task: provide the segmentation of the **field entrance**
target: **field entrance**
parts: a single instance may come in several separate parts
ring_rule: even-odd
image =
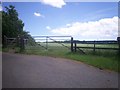
[[[26,43],[25,46],[25,50],[30,53],[35,53],[40,54],[38,53],[42,54],[43,52],[43,54],[50,53],[55,53],[53,54],[57,53],[55,54],[59,53],[62,54],[60,53],[65,53],[66,51],[66,53],[71,51],[71,41],[72,37],[70,36],[31,36],[34,38],[35,42],[34,44],[32,43]]]

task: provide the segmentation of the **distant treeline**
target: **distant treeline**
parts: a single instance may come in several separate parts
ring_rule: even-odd
[[[117,41],[113,40],[109,40],[101,41],[84,41],[75,40],[73,41],[77,43],[88,44],[92,44],[94,43],[99,44],[117,44]]]
[[[95,44],[93,43],[100,44],[117,44],[118,42],[114,40],[110,40],[102,41],[83,41],[75,40],[72,42],[76,43],[74,42],[78,43],[85,44]],[[48,43],[71,43],[71,40],[67,41],[51,41]],[[45,43],[47,42],[42,42]]]

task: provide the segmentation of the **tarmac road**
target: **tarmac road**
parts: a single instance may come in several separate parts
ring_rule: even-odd
[[[66,59],[49,57],[44,56],[30,55],[12,54],[7,53],[3,53],[2,66],[3,71],[2,72],[2,88],[118,88],[118,73],[110,71],[102,70],[99,69],[76,61]]]

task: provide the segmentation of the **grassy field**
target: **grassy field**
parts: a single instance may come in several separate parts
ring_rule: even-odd
[[[26,49],[24,53],[27,54],[34,54],[39,55],[50,56],[55,57],[68,58],[68,59],[80,61],[93,66],[97,67],[101,69],[106,69],[115,71],[119,72],[118,71],[120,72],[120,70],[118,70],[118,64],[120,61],[118,63],[118,59],[119,59],[117,51],[111,50],[96,50],[96,52],[93,52],[93,50],[84,49],[82,50],[86,53],[85,55],[80,53],[81,52],[73,53],[70,51],[71,50],[65,47],[60,44],[54,43],[48,43],[47,49],[44,48],[38,45],[36,46],[26,46]],[[108,47],[115,48],[119,46],[115,45],[98,45],[98,47]],[[86,44],[79,44],[79,46],[89,46]],[[70,44],[63,44],[69,47],[70,49]],[[45,48],[46,46],[46,44],[44,43],[40,44],[43,45]],[[91,46],[91,45],[92,44],[88,45]]]

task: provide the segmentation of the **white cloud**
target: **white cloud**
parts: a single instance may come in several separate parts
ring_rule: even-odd
[[[41,0],[42,3],[48,5],[53,6],[51,7],[61,8],[65,5],[67,4],[63,1],[65,0]]]
[[[66,24],[67,27],[70,27],[72,25],[70,24]]]
[[[66,24],[66,26],[65,27],[55,28],[57,29],[53,29],[50,31],[54,34],[61,35],[70,35],[78,38],[87,39],[85,38],[90,39],[116,39],[116,38],[118,35],[118,17],[115,17],[111,18],[105,18],[97,21],[83,22],[85,23],[79,22],[75,22],[71,24]]]
[[[44,17],[44,16],[37,12],[34,12],[34,15],[38,17]]]
[[[46,29],[50,30],[51,29],[50,26],[46,26]]]

